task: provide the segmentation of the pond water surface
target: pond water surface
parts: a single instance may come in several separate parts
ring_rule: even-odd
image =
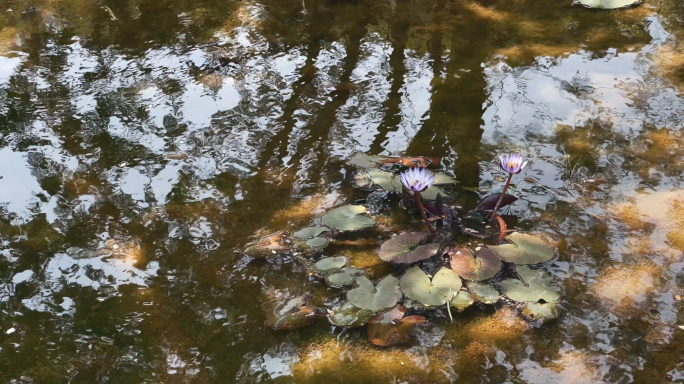
[[[104,0],[0,0],[0,382],[5,383],[420,383],[571,383],[684,381],[684,313],[680,295],[684,295],[684,63],[684,3],[678,0],[650,0],[635,9],[598,12],[572,5],[570,0]],[[457,179],[450,201],[465,215],[483,196],[504,186],[496,156],[503,151],[519,151],[531,160],[512,191],[520,199],[504,211],[510,228],[540,235],[553,244],[559,256],[546,268],[565,286],[560,318],[543,324],[526,322],[504,308],[477,307],[456,315],[452,323],[444,308],[432,311],[410,345],[382,349],[369,344],[365,328],[342,330],[323,319],[296,331],[275,331],[265,326],[264,303],[306,292],[324,309],[340,301],[341,293],[310,277],[300,263],[286,255],[256,261],[240,252],[248,242],[278,230],[297,231],[337,205],[366,202],[367,193],[351,186],[355,167],[347,162],[354,153],[441,157],[440,168]],[[401,209],[397,196],[381,196],[372,211],[382,226],[322,252],[326,255],[343,254],[375,280],[400,270],[377,259],[376,248],[397,229],[422,229],[420,220]],[[453,246],[475,241],[451,228],[440,229]]]

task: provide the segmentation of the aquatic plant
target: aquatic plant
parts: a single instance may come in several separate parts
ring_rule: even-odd
[[[341,231],[354,231],[374,226],[376,221],[364,214],[369,213],[366,207],[358,205],[347,205],[332,210],[326,213],[322,218],[323,223],[329,227]]]
[[[377,254],[382,260],[393,263],[413,263],[430,258],[436,254],[440,247],[438,243],[419,245],[422,240],[426,237],[426,233],[416,232],[406,232],[396,236],[382,244],[380,249]]]
[[[496,213],[499,208],[518,200],[514,196],[506,194],[513,175],[520,173],[527,163],[519,154],[501,156],[500,167],[510,175],[502,193],[488,196],[478,204],[476,211],[492,211],[492,217],[499,222],[499,236],[495,245],[480,244],[472,250],[463,246],[453,246],[440,253],[441,243],[448,235],[443,229],[438,235],[431,221],[442,220],[457,228],[462,222],[456,205],[449,205],[450,195],[436,189],[435,184],[456,184],[456,179],[445,173],[428,171],[426,165],[440,163],[422,158],[394,158],[375,156],[354,156],[354,165],[362,169],[353,175],[353,186],[373,192],[383,200],[401,190],[406,204],[412,193],[422,217],[432,234],[415,231],[403,231],[386,240],[377,248],[378,233],[366,237],[360,230],[372,227],[377,223],[379,232],[398,231],[398,225],[385,226],[386,218],[372,215],[365,205],[344,205],[330,210],[304,228],[292,233],[293,244],[281,233],[262,238],[247,250],[268,254],[290,254],[295,261],[305,265],[309,276],[325,281],[328,287],[346,290],[346,300],[335,301],[326,309],[314,307],[302,299],[282,303],[274,310],[269,308],[267,325],[275,329],[292,329],[309,324],[324,314],[332,325],[344,327],[358,327],[366,325],[369,341],[377,346],[392,346],[410,342],[415,325],[427,323],[424,313],[445,305],[453,322],[452,307],[461,312],[475,303],[509,308],[496,313],[506,314],[506,322],[514,314],[520,317],[520,331],[527,328],[526,320],[536,321],[556,318],[559,314],[562,289],[553,276],[541,268],[529,268],[528,264],[537,265],[552,260],[555,254],[553,248],[541,238],[516,232],[507,235],[507,224]],[[367,270],[347,266],[349,260],[343,256],[325,256],[311,261],[328,243],[337,252],[348,254],[351,248],[356,250],[350,254],[368,253],[380,263]],[[460,227],[464,234],[487,240],[490,235]],[[422,205],[423,194],[431,189],[434,200]],[[395,268],[402,268],[403,274],[400,279],[391,275]],[[366,199],[366,204],[375,208],[371,212],[380,212],[373,200]],[[308,250],[304,257],[295,251]]]
[[[500,156],[500,165],[503,170],[509,173],[508,178],[505,185],[503,190],[497,202],[492,211],[490,218],[490,220],[493,220],[506,195],[506,192],[510,185],[513,175],[520,173],[524,167],[528,164],[528,161],[524,161],[523,157],[518,154],[507,154]]]
[[[460,250],[447,250],[446,255],[450,257],[450,264],[452,269],[461,277],[467,280],[480,281],[489,279],[495,276],[501,269],[501,261],[491,249],[487,248],[482,248],[475,257],[470,250],[464,248]]]
[[[442,268],[431,278],[421,269],[416,266],[407,271],[401,279],[400,284],[402,291],[407,297],[420,303],[426,306],[439,306],[444,304],[451,300],[461,289],[462,282],[458,275],[450,269]]]
[[[415,199],[420,211],[422,217],[431,233],[437,232],[429,221],[426,215],[421,199],[421,193],[427,189],[435,183],[435,175],[425,168],[411,168],[402,174],[401,175],[401,182],[405,188],[414,192]]]
[[[378,346],[392,346],[407,343],[411,338],[411,332],[416,325],[428,323],[425,317],[417,315],[409,316],[404,317],[408,310],[399,304],[396,306],[373,317],[368,323],[368,337],[371,343]]]
[[[536,264],[547,262],[554,257],[554,253],[552,247],[542,239],[534,236],[514,232],[505,238],[512,243],[490,247],[501,260],[519,265]]]

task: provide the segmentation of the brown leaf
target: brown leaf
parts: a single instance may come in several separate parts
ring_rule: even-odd
[[[396,305],[395,307],[379,314],[369,321],[367,330],[369,339],[372,344],[379,346],[391,346],[403,344],[410,342],[412,338],[411,332],[418,324],[426,324],[427,320],[422,316],[415,315],[413,316],[403,317],[407,311],[402,305]]]

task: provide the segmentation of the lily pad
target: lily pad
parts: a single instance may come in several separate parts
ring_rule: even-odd
[[[279,253],[285,252],[290,250],[290,247],[282,243],[286,235],[283,230],[263,237],[257,241],[248,244],[244,251],[245,254],[255,258],[264,258]]]
[[[643,1],[641,0],[577,0],[577,2],[583,5],[588,8],[603,9],[616,9],[623,8],[639,4]]]
[[[313,238],[308,240],[304,242],[304,245],[309,248],[317,249],[321,249],[327,247],[329,243],[329,240],[325,238],[319,237],[315,237]]]
[[[326,227],[318,226],[314,226],[312,227],[304,228],[298,231],[293,234],[294,237],[300,239],[312,239],[316,237],[325,232],[327,232],[330,230]]]
[[[422,316],[413,316],[403,317],[407,311],[402,305],[397,305],[391,309],[379,314],[370,320],[368,324],[368,337],[372,344],[379,346],[393,346],[408,343],[412,338],[411,332],[417,325],[427,323],[427,320]]]
[[[384,242],[378,252],[379,257],[384,261],[394,263],[412,263],[427,259],[435,255],[440,248],[440,244],[432,244],[418,245],[425,237],[427,233],[415,232],[404,232]]]
[[[539,318],[546,320],[551,320],[555,319],[559,316],[560,312],[560,307],[557,302],[543,303],[534,303],[528,302],[523,310],[523,314],[528,317]]]
[[[319,316],[315,308],[307,305],[309,297],[305,296],[299,296],[276,305],[273,309],[267,313],[266,325],[276,330],[291,330],[303,327],[312,323]]]
[[[443,172],[439,172],[435,174],[434,184],[436,185],[440,185],[451,184],[456,183],[456,179],[453,177]]]
[[[520,302],[531,302],[535,303],[541,300],[548,302],[554,302],[559,300],[561,289],[555,282],[552,276],[547,272],[543,270],[534,270],[526,266],[518,266],[517,271],[523,279],[524,283],[517,279],[508,279],[504,280],[499,283],[502,289],[502,293],[512,300]]]
[[[458,310],[463,310],[467,308],[475,302],[475,301],[469,292],[465,291],[459,291],[455,297],[450,301],[450,305]]]
[[[475,282],[468,283],[468,287],[471,291],[471,295],[475,297],[476,300],[485,304],[491,304],[496,303],[499,299],[499,292],[495,288],[488,284],[483,284]]]
[[[421,193],[421,199],[424,200],[429,201],[436,200],[438,195],[444,196],[448,196],[450,195],[438,187],[432,186],[426,190],[422,192]]]
[[[319,272],[323,273],[327,273],[335,271],[340,269],[346,265],[348,261],[346,257],[342,256],[338,256],[334,257],[326,257],[321,259],[314,264],[314,268]]]
[[[355,282],[356,277],[360,276],[364,274],[363,270],[351,267],[342,268],[339,272],[333,273],[326,276],[326,283],[330,286],[334,288],[341,288],[350,286]]]
[[[520,265],[544,263],[550,260],[554,257],[554,252],[552,247],[541,238],[525,234],[514,232],[505,238],[514,244],[505,244],[497,246],[489,246],[503,261],[514,263]]]
[[[477,283],[476,281],[468,283],[469,292],[461,290],[450,302],[451,306],[459,310],[462,310],[468,307],[477,301],[487,304],[492,304],[497,302],[499,298],[499,292],[490,285]]]
[[[333,325],[345,327],[359,327],[365,325],[372,316],[373,316],[374,312],[369,310],[359,308],[353,305],[349,301],[344,301],[331,310],[330,309],[328,319]]]
[[[358,205],[347,205],[332,210],[326,213],[322,218],[324,224],[332,228],[342,231],[353,231],[363,229],[375,225],[375,221],[370,217],[366,215],[368,211],[366,207]]]
[[[491,249],[487,248],[483,248],[478,252],[477,257],[473,256],[470,250],[464,248],[453,253],[450,253],[451,257],[450,265],[453,271],[466,280],[480,281],[489,279],[495,276],[501,269],[501,261]]]
[[[375,286],[369,279],[364,276],[356,277],[356,287],[347,293],[347,299],[354,305],[362,309],[370,310],[375,312],[384,310],[392,307],[398,303],[402,296],[399,286],[399,279],[389,275],[384,278]]]
[[[460,277],[450,269],[443,268],[436,273],[432,280],[426,273],[416,266],[408,270],[401,279],[400,286],[405,295],[411,299],[428,306],[437,306],[445,304],[453,298],[459,291],[462,285]]]
[[[376,167],[382,164],[382,162],[388,159],[387,157],[370,155],[358,152],[352,155],[348,162],[351,166],[352,165],[363,168],[371,168]]]
[[[356,186],[363,188],[369,188],[378,187],[386,191],[392,192],[396,192],[396,183],[392,183],[395,179],[396,175],[390,172],[383,171],[376,168],[372,168],[358,173],[354,176],[354,182]],[[401,185],[400,181],[398,185]]]

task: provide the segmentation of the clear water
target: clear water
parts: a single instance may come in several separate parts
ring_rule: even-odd
[[[682,174],[684,170],[684,54],[684,4],[678,0],[650,0],[638,8],[611,12],[586,10],[566,0],[494,0],[462,1],[208,0],[52,1],[0,0],[0,251],[0,383],[253,383],[382,383],[387,382],[564,383],[684,381],[682,314],[684,243]],[[534,328],[505,310],[490,308],[465,311],[450,322],[444,309],[430,314],[430,325],[418,329],[414,344],[386,349],[370,346],[364,329],[337,330],[324,320],[291,333],[265,328],[264,303],[287,294],[312,293],[321,306],[332,306],[341,295],[308,276],[305,269],[286,256],[254,261],[239,252],[249,241],[276,230],[298,230],[331,207],[367,198],[349,182],[355,169],[346,162],[353,153],[442,157],[441,167],[459,181],[452,202],[467,212],[482,196],[503,186],[496,156],[514,149],[532,160],[513,192],[521,198],[506,212],[510,228],[538,233],[553,242],[560,256],[548,268],[566,287],[560,319]],[[325,251],[345,254],[374,279],[396,271],[376,259],[377,237]],[[422,227],[391,199],[378,213],[386,231]],[[451,242],[462,245],[472,240],[454,233]]]

